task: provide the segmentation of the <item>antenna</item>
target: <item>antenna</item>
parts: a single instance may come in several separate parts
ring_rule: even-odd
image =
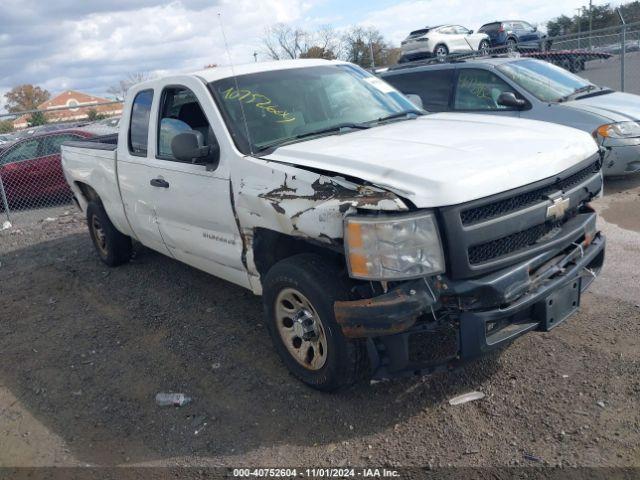
[[[221,14],[219,11],[217,14],[223,39],[223,41],[228,58],[236,90],[238,94],[238,100],[241,112],[243,122],[251,155],[254,155],[253,148],[253,143],[252,143],[244,108],[243,103],[240,99],[240,91],[238,82],[233,62],[228,45],[226,36],[223,24],[221,18]]]

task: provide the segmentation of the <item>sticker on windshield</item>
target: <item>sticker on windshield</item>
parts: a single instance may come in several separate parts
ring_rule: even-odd
[[[376,77],[368,77],[363,79],[380,91],[386,94],[396,92],[396,89],[395,89],[387,83],[380,79]]]
[[[237,100],[245,104],[252,105],[256,108],[260,109],[278,118],[277,123],[287,123],[295,121],[296,117],[288,111],[279,109],[269,97],[252,91],[247,89],[236,89],[232,87],[221,92],[225,100]]]

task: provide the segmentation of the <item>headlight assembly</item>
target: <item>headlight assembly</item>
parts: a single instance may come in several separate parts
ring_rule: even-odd
[[[599,136],[606,138],[612,138],[616,139],[640,137],[640,123],[629,121],[603,125],[596,130]]]
[[[443,250],[434,214],[421,212],[417,214],[379,217],[353,216],[345,219],[345,247],[349,273],[352,278],[370,280],[402,280],[443,273],[445,269]]]

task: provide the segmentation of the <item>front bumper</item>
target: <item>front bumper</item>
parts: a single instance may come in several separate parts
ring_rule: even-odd
[[[549,330],[550,326],[543,315],[548,299],[565,291],[565,287],[573,282],[580,286],[580,291],[585,291],[600,271],[604,261],[605,239],[599,232],[593,239],[586,239],[582,244],[573,246],[552,258],[544,254],[525,262],[479,279],[456,282],[437,281],[431,285],[424,279],[407,283],[384,295],[365,300],[336,302],[335,307],[336,319],[346,336],[353,338],[367,338],[368,348],[374,378],[383,378],[411,374],[423,374],[456,368],[466,362],[505,345],[531,330]],[[413,346],[415,338],[435,337],[437,344],[430,348],[428,359],[414,357]],[[451,348],[443,348],[444,340],[452,343]],[[449,314],[435,320],[448,307]],[[433,353],[443,355],[434,358]]]
[[[637,144],[618,145],[606,147],[603,165],[603,174],[606,176],[618,176],[627,175],[640,172],[640,139],[635,139]]]

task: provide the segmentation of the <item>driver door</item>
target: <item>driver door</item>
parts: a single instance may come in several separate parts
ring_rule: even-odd
[[[233,210],[228,160],[221,152],[217,164],[209,165],[180,161],[173,156],[171,145],[173,138],[178,134],[192,129],[201,133],[206,145],[215,145],[217,141],[211,118],[214,114],[212,100],[204,85],[195,78],[184,77],[181,83],[165,87],[161,94],[154,121],[157,134],[152,162],[154,166],[154,178],[163,180],[151,188],[156,190],[154,199],[159,229],[165,244],[172,256],[181,261],[212,274],[241,285],[248,285],[248,276],[242,261],[243,244]]]

